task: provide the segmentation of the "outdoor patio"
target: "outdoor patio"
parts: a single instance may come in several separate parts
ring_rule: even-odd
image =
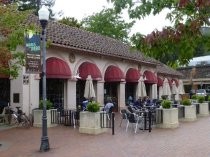
[[[120,128],[119,126],[120,119],[119,114],[116,116],[115,135],[112,136],[111,129],[106,133],[98,135],[93,135],[79,134],[78,127],[76,128],[65,126],[60,126],[48,129],[48,134],[50,145],[50,151],[41,153],[39,150],[41,138],[41,128],[29,128],[31,129],[15,128],[4,130],[0,129],[0,142],[3,146],[0,146],[0,157],[35,157],[39,156],[50,157],[59,157],[57,156],[66,157],[72,156],[81,157],[129,157],[176,157],[180,156],[183,157],[209,157],[210,155],[209,144],[210,146],[209,133],[210,127],[209,123],[210,117],[199,117],[197,121],[193,122],[180,122],[179,128],[173,129],[163,129],[153,128],[152,132],[138,130],[136,134],[135,134],[133,129],[129,128],[128,132],[125,131],[126,124],[124,122]]]

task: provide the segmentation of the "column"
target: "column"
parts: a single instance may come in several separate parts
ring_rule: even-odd
[[[157,99],[157,84],[153,84],[152,87],[152,97],[150,98],[154,99]]]
[[[125,107],[125,83],[127,82],[120,82],[119,88],[118,91],[118,110],[120,110],[120,109]]]
[[[67,102],[66,100],[67,104],[66,106],[68,107],[65,109],[76,109],[76,85],[77,79],[68,79],[67,82]]]
[[[104,81],[97,81],[97,85],[96,89],[97,87],[96,94],[96,101],[100,103],[102,105],[104,105]]]

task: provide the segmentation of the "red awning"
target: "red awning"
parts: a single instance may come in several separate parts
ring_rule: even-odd
[[[46,77],[48,78],[52,78],[67,79],[71,77],[71,71],[67,63],[64,61],[58,58],[52,57],[53,58],[48,58],[46,61]]]
[[[157,84],[157,78],[154,73],[153,73],[150,71],[146,71],[145,70],[144,75],[146,78],[147,79],[143,82],[150,84]]]
[[[140,73],[137,69],[131,68],[129,69],[128,70],[126,74],[126,82],[138,82],[138,81],[140,77]]]
[[[106,69],[105,76],[104,80],[107,82],[113,82],[124,81],[125,78],[123,72],[117,67],[112,65],[110,66]]]
[[[87,76],[90,75],[91,75],[92,79],[95,80],[101,80],[102,78],[102,77],[101,73],[99,69],[95,64],[89,62],[85,62],[81,64],[79,68],[79,76],[84,80],[86,80]]]
[[[179,83],[177,79],[172,79],[172,84],[174,80],[175,81],[177,88],[179,85]]]
[[[159,77],[157,77],[158,83],[157,81],[157,86],[163,86],[163,80]]]

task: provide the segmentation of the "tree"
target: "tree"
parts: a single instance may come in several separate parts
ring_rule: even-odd
[[[49,9],[50,15],[50,19],[54,20],[55,13],[53,12],[51,8],[54,6],[55,2],[55,0],[16,0],[16,1],[18,4],[18,9],[19,11],[34,10],[34,14],[37,15],[38,15],[38,11],[40,7],[40,5],[44,5],[48,7]]]
[[[189,60],[196,54],[196,51],[201,43],[204,48],[208,51],[210,47],[210,37],[204,36],[201,32],[201,27],[205,25],[209,25],[208,17],[210,17],[210,13],[209,9],[210,5],[210,0],[111,0],[114,4],[115,10],[120,13],[123,9],[127,9],[131,19],[141,19],[151,14],[155,15],[160,13],[164,9],[170,9],[170,10],[166,17],[168,19],[173,23],[173,27],[164,27],[161,31],[155,30],[146,36],[144,36],[138,33],[133,36],[132,40],[134,44],[139,50],[143,52],[147,55],[155,58],[171,66],[184,65],[188,64]]]
[[[15,78],[18,76],[18,69],[24,65],[24,53],[20,52],[15,52],[17,46],[19,45],[23,45],[24,43],[24,32],[28,27],[23,25],[23,24],[26,19],[26,18],[30,12],[21,12],[17,10],[17,6],[13,4],[5,3],[1,1],[0,2],[0,16],[1,14],[0,23],[0,74],[4,74],[9,75]],[[9,61],[13,60],[12,61],[12,62]]]
[[[121,15],[116,13],[113,9],[103,9],[101,12],[94,14],[93,15],[83,19],[82,22],[84,28],[89,31],[101,34],[105,36],[108,36],[115,39],[120,40],[124,42],[127,42],[129,37],[128,36],[130,28],[133,26],[134,22],[127,23],[122,19]]]
[[[70,17],[65,17],[63,18],[57,22],[65,24],[69,26],[80,28],[82,28],[82,24],[79,22],[78,21],[78,20],[73,17],[72,18]]]

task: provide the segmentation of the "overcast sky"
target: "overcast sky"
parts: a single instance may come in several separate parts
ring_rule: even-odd
[[[109,4],[108,5],[107,0],[56,0],[54,8],[55,11],[60,11],[62,10],[64,14],[64,16],[70,17],[74,17],[79,20],[82,20],[82,18],[86,17],[93,14],[94,13],[96,13],[100,11],[105,7],[111,7],[111,4]],[[155,29],[161,30],[163,26],[168,25],[170,25],[170,22],[165,20],[166,10],[165,12],[157,16],[149,16],[149,17],[137,22],[133,27],[131,33],[139,32],[146,35],[153,31]]]

